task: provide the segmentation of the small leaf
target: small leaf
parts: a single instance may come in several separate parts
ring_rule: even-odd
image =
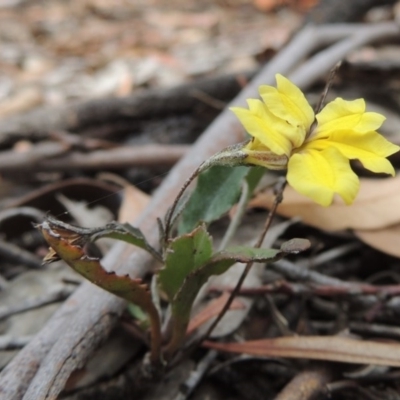
[[[237,200],[240,193],[242,179],[249,173],[249,167],[230,167],[214,166],[200,174],[197,185],[190,198],[182,214],[179,229],[179,233],[186,233],[192,231],[198,224],[201,221],[208,223],[218,219],[232,207]]]
[[[91,241],[95,241],[101,238],[109,238],[118,240],[123,241],[141,248],[147,251],[160,261],[161,261],[161,256],[147,241],[140,229],[133,226],[128,223],[121,224],[117,222],[113,222],[108,224],[101,230],[97,229],[95,233],[90,237]]]
[[[253,261],[258,262],[274,261],[284,256],[285,252],[281,250],[269,249],[259,249],[237,246],[217,253],[206,263],[188,274],[181,287],[177,292],[172,302],[172,315],[174,316],[172,337],[167,349],[167,358],[172,355],[175,350],[180,347],[185,337],[188,324],[193,303],[199,291],[211,276],[221,274],[228,270],[231,266],[237,262],[246,263]]]
[[[397,343],[383,343],[336,336],[296,336],[292,337],[283,337],[271,339],[264,339],[244,342],[242,343],[224,343],[204,342],[204,346],[210,348],[223,351],[266,357],[280,357],[299,358],[360,364],[369,364],[391,366],[400,366],[400,345]]]
[[[73,243],[83,245],[89,242],[94,242],[99,239],[104,238],[109,238],[123,241],[141,248],[147,251],[156,258],[161,261],[161,256],[147,241],[140,229],[134,227],[127,223],[122,224],[117,222],[113,222],[103,227],[89,228],[84,228],[71,225],[56,219],[50,216],[46,216],[46,221],[53,230],[57,231],[59,235],[65,239],[69,238],[74,240]],[[45,261],[51,262],[53,260],[50,257],[46,257]]]
[[[281,249],[282,251],[288,254],[297,254],[308,249],[309,249],[310,245],[311,245],[309,240],[300,238],[294,238],[290,240],[283,243],[282,242]]]
[[[212,256],[212,241],[204,225],[201,225],[192,232],[176,238],[171,241],[166,251],[165,266],[159,273],[159,283],[168,296],[169,300],[172,302],[176,293],[181,287],[188,274],[206,262]]]
[[[245,246],[235,246],[222,251],[215,254],[210,262],[217,265],[219,261],[223,261],[228,260],[235,262],[245,263],[252,262],[263,262],[275,260],[278,257],[283,256],[283,251],[275,249],[256,248]]]
[[[253,261],[259,262],[274,261],[286,254],[280,250],[270,249],[256,249],[249,247],[235,247],[215,254],[211,259],[199,268],[192,271],[186,278],[176,296],[172,304],[173,309],[173,313],[177,315],[181,318],[188,321],[189,319],[192,304],[200,289],[212,275],[219,275],[225,272],[230,267],[237,262],[246,263]]]

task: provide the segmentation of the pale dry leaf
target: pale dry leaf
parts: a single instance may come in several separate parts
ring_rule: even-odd
[[[118,221],[122,223],[131,222],[136,219],[148,204],[150,200],[150,196],[134,186],[129,184],[124,186],[123,197],[123,201],[118,214]]]
[[[140,214],[148,204],[150,200],[150,196],[134,186],[130,184],[130,182],[119,176],[115,174],[109,173],[102,173],[98,175],[98,179],[104,180],[115,183],[123,188],[122,195],[123,193],[123,200],[118,212],[118,222],[123,223],[129,222],[133,222]]]
[[[39,105],[44,101],[43,96],[39,88],[35,87],[27,87],[21,89],[0,104],[0,117],[4,117],[21,112],[29,110]]]
[[[265,339],[236,343],[224,343],[206,342],[202,345],[206,347],[223,351],[267,357],[279,357],[298,358],[361,364],[370,364],[392,366],[400,366],[400,343],[385,343],[359,340],[351,338],[334,336],[293,336],[291,337],[283,337],[272,339]]]
[[[383,229],[373,230],[358,230],[354,231],[355,235],[361,240],[366,243],[370,246],[383,252],[390,255],[400,258],[400,224],[395,224],[397,225],[390,226]]]
[[[254,303],[254,299],[248,297],[240,296],[236,299],[241,302],[242,306],[239,308],[231,309],[230,312],[226,313],[213,331],[210,337],[215,338],[223,337],[230,334],[239,328],[248,315]],[[227,271],[221,275],[212,277],[208,282],[211,287],[234,287],[239,279],[245,267],[243,264],[236,263]],[[250,270],[242,286],[244,288],[255,288],[261,286],[261,275],[265,265],[257,262]],[[203,325],[205,330],[208,328],[207,323]],[[212,320],[209,320],[210,325]]]
[[[325,230],[339,230],[346,229],[369,230],[381,229],[396,224],[400,222],[400,176],[396,177],[384,179],[361,179],[361,185],[359,193],[354,203],[350,206],[345,205],[340,199],[335,199],[334,203],[329,207],[323,207],[317,204],[310,199],[298,193],[289,186],[285,189],[283,201],[278,208],[278,214],[282,215],[289,218],[294,217],[300,217],[303,222],[309,225]],[[274,201],[274,195],[271,189],[257,195],[248,205],[253,208],[270,208]]]
[[[113,217],[112,212],[108,209],[100,205],[97,205],[91,208],[86,201],[79,201],[73,200],[60,193],[56,195],[57,200],[65,207],[68,212],[80,226],[91,228],[101,226],[106,224],[112,221]]]

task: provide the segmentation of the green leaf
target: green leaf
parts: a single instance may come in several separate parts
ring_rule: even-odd
[[[255,248],[243,246],[232,247],[217,253],[203,265],[189,273],[183,283],[180,289],[177,293],[172,303],[172,314],[174,318],[174,323],[171,341],[168,347],[168,351],[173,352],[180,347],[185,337],[187,327],[190,319],[190,315],[193,303],[199,291],[211,276],[215,275],[219,275],[227,271],[231,266],[237,262],[243,263],[254,262],[273,262],[287,254],[297,253],[306,249],[309,247],[309,241],[304,239],[293,239],[282,244],[281,249],[273,249]]]
[[[227,271],[235,262],[247,263],[252,261],[257,262],[262,262],[273,261],[282,257],[285,253],[280,250],[272,249],[257,249],[243,246],[238,246],[215,254],[211,259],[199,268],[193,271],[188,275],[179,291],[177,293],[172,305],[173,314],[178,317],[184,324],[188,323],[192,304],[200,289],[212,275],[219,275]]]
[[[180,234],[189,232],[195,228],[201,221],[208,223],[218,219],[232,207],[237,200],[240,193],[241,183],[243,179],[249,171],[249,167],[230,167],[214,166],[200,174],[197,185],[190,198],[182,214],[179,229]]]
[[[161,287],[166,293],[170,301],[172,302],[177,292],[181,287],[187,275],[209,260],[212,254],[212,243],[211,238],[203,224],[190,233],[176,238],[170,241],[169,245],[165,253],[165,267],[159,273],[159,282]]]

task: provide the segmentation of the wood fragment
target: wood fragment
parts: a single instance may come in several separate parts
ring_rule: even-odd
[[[169,89],[160,90],[154,89],[133,94],[123,98],[113,98],[98,99],[85,102],[77,102],[60,107],[46,107],[31,111],[21,115],[6,118],[0,122],[0,146],[9,145],[21,139],[36,141],[48,138],[51,132],[62,130],[69,132],[96,132],[96,136],[99,137],[99,132],[104,126],[107,131],[132,131],[132,121],[140,119],[153,119],[173,114],[192,113],[201,105],[208,105],[198,98],[199,91],[216,100],[228,100],[237,94],[241,89],[237,74],[220,77],[215,77],[201,80]],[[255,72],[244,73],[247,79],[253,76]]]
[[[318,369],[306,370],[296,375],[275,398],[274,400],[312,400],[326,392],[326,385],[333,379],[332,373],[326,368],[322,367]]]
[[[0,172],[4,173],[25,172],[29,174],[42,171],[65,171],[88,170],[119,169],[134,167],[158,167],[162,166],[169,167],[175,164],[188,150],[190,146],[186,145],[153,145],[131,146],[127,145],[105,150],[95,150],[90,152],[70,151],[66,151],[65,146],[60,143],[50,143],[53,152],[49,153],[44,153],[44,143],[43,142],[31,148],[30,152],[22,153],[15,153],[15,151],[8,151],[0,152]]]
[[[42,263],[40,259],[36,256],[30,252],[14,244],[0,239],[0,255],[4,259],[14,263],[22,264],[28,267],[35,269],[39,269],[42,267]]]

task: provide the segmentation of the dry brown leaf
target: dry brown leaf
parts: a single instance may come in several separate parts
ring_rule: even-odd
[[[227,291],[219,297],[211,302],[201,311],[192,318],[187,329],[187,335],[189,336],[203,324],[208,321],[212,318],[217,316],[221,312],[225,305],[230,295]],[[245,307],[243,303],[239,299],[234,299],[229,309],[232,310],[244,309]]]
[[[374,230],[358,230],[354,231],[354,232],[358,238],[372,247],[377,249],[387,254],[400,258],[400,224],[390,226],[384,229]]]
[[[314,6],[318,3],[318,0],[295,0],[297,1],[289,0],[253,0],[254,6],[258,9],[264,12],[268,12],[273,10],[278,7],[283,6],[290,6],[296,9],[304,11]]]
[[[371,341],[365,341],[342,337],[334,336],[298,336],[296,337],[284,337],[272,339],[266,339],[236,343],[228,343],[204,342],[204,346],[210,348],[223,351],[248,354],[257,356],[299,358],[342,362],[360,364],[369,364],[391,366],[400,366],[400,343],[382,343]]]
[[[285,190],[283,203],[278,207],[278,214],[285,216],[289,218],[296,216],[300,216],[303,222],[312,226],[325,230],[338,230],[345,229],[368,230],[374,230],[388,227],[400,222],[400,176],[392,178],[384,179],[361,179],[361,185],[359,193],[354,203],[350,206],[345,205],[340,199],[336,200],[330,207],[323,207],[317,204],[310,199],[298,193],[288,186]],[[274,200],[274,195],[271,189],[256,196],[250,203],[250,207],[257,208],[270,208]]]
[[[288,2],[285,0],[253,0],[254,6],[258,9],[264,12],[268,12],[279,6],[281,6]]]

